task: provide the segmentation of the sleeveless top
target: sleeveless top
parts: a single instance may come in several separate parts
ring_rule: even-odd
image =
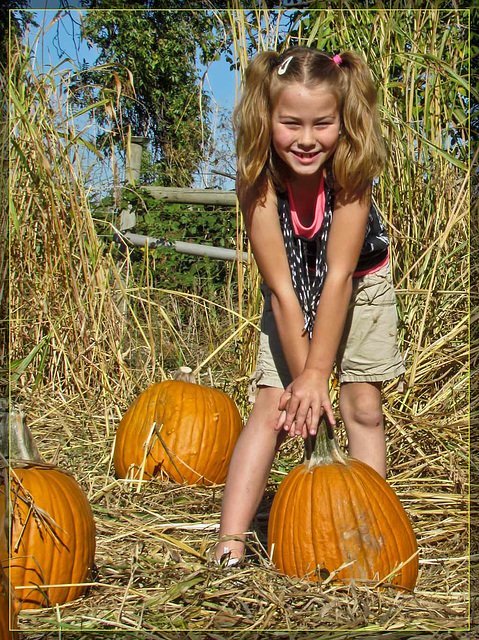
[[[326,260],[326,249],[334,206],[334,190],[328,186],[327,180],[324,180],[325,190],[323,219],[320,228],[310,240],[306,239],[295,233],[291,216],[291,209],[287,191],[277,191],[278,212],[294,289],[300,303],[305,321],[304,330],[311,338],[313,330],[315,317],[321,294],[327,269]],[[387,260],[389,247],[389,239],[376,206],[372,203],[366,226],[365,237],[355,272],[359,273],[371,270]]]

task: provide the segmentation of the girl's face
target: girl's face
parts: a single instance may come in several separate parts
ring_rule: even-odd
[[[281,159],[292,172],[292,180],[308,180],[319,178],[322,168],[328,159],[333,155],[338,143],[340,127],[340,116],[336,98],[332,93],[320,85],[311,89],[299,83],[287,84],[278,94],[272,113],[272,141],[274,148]]]

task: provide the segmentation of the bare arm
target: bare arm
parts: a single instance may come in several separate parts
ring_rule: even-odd
[[[309,344],[309,337],[303,334],[304,319],[300,305],[292,285],[292,281],[277,210],[277,199],[274,190],[270,186],[264,204],[258,203],[258,199],[252,191],[238,189],[238,196],[249,240],[260,272],[272,293],[272,307],[284,355],[293,380],[303,371],[308,354]]]
[[[287,409],[283,427],[294,435],[302,434],[305,438],[308,431],[312,434],[316,433],[321,415],[325,412],[333,426],[335,421],[330,401],[328,383],[343,331],[352,291],[352,279],[364,239],[366,224],[370,206],[370,194],[357,195],[347,195],[342,191],[336,196],[335,205],[327,247],[327,273],[317,312],[315,324],[304,369],[287,388],[280,401],[280,409]],[[294,432],[291,427],[295,421]]]

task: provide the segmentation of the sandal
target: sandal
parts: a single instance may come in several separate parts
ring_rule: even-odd
[[[221,566],[225,566],[230,567],[235,566],[239,566],[243,563],[243,558],[231,557],[231,552],[228,547],[224,546],[224,552],[221,556],[219,560],[215,561]]]

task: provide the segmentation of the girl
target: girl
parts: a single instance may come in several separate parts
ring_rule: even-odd
[[[339,407],[348,438],[349,455],[367,463],[386,477],[386,452],[381,403],[381,383],[405,372],[397,345],[395,296],[389,268],[388,237],[376,209],[371,203],[371,182],[381,171],[385,157],[378,116],[375,89],[366,63],[353,51],[334,55],[304,47],[294,47],[280,55],[270,51],[257,54],[246,70],[244,90],[233,117],[237,134],[237,192],[251,246],[263,280],[264,304],[257,369],[251,380],[256,395],[254,406],[232,456],[223,499],[219,541],[215,550],[217,561],[226,555],[228,564],[237,564],[244,554],[246,532],[263,495],[274,456],[286,435],[314,436],[323,412],[334,427],[335,423],[327,385],[336,359],[340,384]]]

